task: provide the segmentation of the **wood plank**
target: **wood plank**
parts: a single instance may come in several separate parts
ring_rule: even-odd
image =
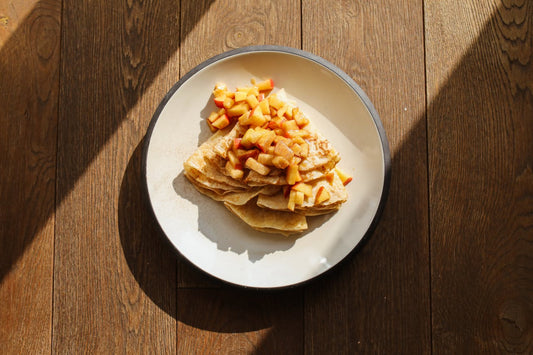
[[[142,200],[140,164],[141,141],[152,115],[161,99],[179,76],[179,4],[174,1],[134,1],[123,2],[94,1],[64,3],[63,14],[61,84],[58,141],[58,173],[55,265],[54,276],[53,352],[60,353],[172,353],[176,351],[176,259],[162,239],[160,233]]]
[[[193,2],[187,2],[183,3],[182,20],[183,30],[182,37],[180,73],[183,75],[200,63],[215,55],[231,49],[251,45],[276,44],[300,48],[300,1],[261,1],[249,0],[236,2],[225,0],[212,3],[208,0]],[[187,261],[180,259],[178,266],[178,279],[179,287],[220,287],[221,283],[211,278],[190,265]]]
[[[533,4],[528,1],[501,1],[480,2],[473,0],[461,1],[426,2],[428,109],[428,123],[430,182],[433,347],[434,353],[533,353],[533,78]]]
[[[389,198],[380,224],[365,246],[334,273],[307,288],[305,295],[305,349],[307,353],[371,353],[418,354],[431,352],[430,327],[427,171],[426,143],[423,18],[423,1],[338,2],[305,0],[302,5],[303,49],[324,57],[348,73],[363,89],[374,104],[381,117],[390,143],[392,156],[392,175]]]
[[[178,354],[211,354],[215,353],[238,354],[252,353],[257,354],[303,354],[303,326],[302,322],[303,312],[300,290],[291,290],[273,293],[258,292],[235,289],[179,289],[178,296]]]
[[[11,0],[0,3],[0,202],[0,336],[0,347],[3,353],[48,353],[51,348],[52,286],[53,264],[56,146],[59,82],[61,0],[33,1]]]
[[[222,351],[226,353],[302,353],[303,335],[302,294],[300,290],[269,295],[230,288],[209,278],[183,260],[178,265],[178,353],[214,353]],[[182,75],[209,57],[231,49],[249,45],[270,44],[279,44],[300,48],[300,3],[296,1],[278,1],[266,2],[245,0],[239,2],[217,1],[212,4],[208,1],[190,2],[183,2],[182,20],[183,28],[181,52],[180,71]]]

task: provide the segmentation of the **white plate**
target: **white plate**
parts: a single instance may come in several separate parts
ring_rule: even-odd
[[[389,180],[390,155],[387,140],[377,112],[359,86],[346,74],[324,59],[297,49],[275,46],[254,46],[230,51],[209,59],[185,75],[167,94],[155,113],[146,136],[143,157],[143,166],[148,197],[156,219],[169,240],[184,257],[203,271],[223,281],[240,286],[259,288],[278,288],[297,285],[319,276],[347,257],[375,227],[387,195]],[[330,140],[341,156],[339,167],[353,175],[353,181],[347,186],[349,198],[336,214],[308,218],[309,231],[297,237],[287,237],[255,231],[229,212],[223,205],[199,193],[183,176],[183,163],[211,134],[204,120],[215,108],[210,91],[216,82],[224,82],[231,88],[248,85],[252,78],[272,78],[277,88],[285,88],[289,98],[294,100],[325,137]]]

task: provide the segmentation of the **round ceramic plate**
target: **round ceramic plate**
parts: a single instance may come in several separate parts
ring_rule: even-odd
[[[388,192],[390,157],[387,140],[377,112],[359,86],[346,74],[324,59],[297,49],[275,46],[256,46],[233,50],[211,58],[187,73],[166,95],[154,115],[146,136],[143,157],[144,176],[149,200],[156,219],[171,243],[183,256],[200,269],[221,280],[239,286],[259,288],[280,288],[301,284],[323,274],[347,257],[371,232],[377,222]],[[212,134],[204,120],[215,108],[211,94],[215,82],[225,82],[229,88],[249,85],[252,77],[258,79],[272,78],[277,89],[284,88],[287,94],[340,153],[341,160],[338,166],[353,176],[353,180],[347,187],[349,198],[336,213],[308,218],[309,229],[305,233],[292,237],[259,232],[251,228],[226,209],[221,202],[217,202],[198,192],[183,175],[183,162]]]

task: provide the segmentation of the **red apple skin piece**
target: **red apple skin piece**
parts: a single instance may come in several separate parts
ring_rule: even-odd
[[[233,148],[234,150],[242,148],[241,142],[242,138],[236,138],[234,139]]]
[[[352,177],[350,176],[342,170],[340,168],[336,167],[335,169],[337,174],[341,180],[343,184],[343,185],[347,185],[352,179]]]
[[[225,97],[215,97],[214,100],[215,105],[220,108],[223,108],[224,106],[224,101]]]
[[[255,84],[257,88],[261,91],[271,90],[274,86],[274,83],[272,79],[268,79],[266,80]]]
[[[291,187],[287,185],[285,185],[283,189],[284,198],[288,198],[291,190]]]
[[[327,200],[330,198],[330,194],[329,193],[325,188],[324,186],[321,186],[317,192],[315,199],[315,205],[318,205]]]
[[[230,123],[228,116],[225,114],[221,116],[211,124],[218,129],[222,129],[228,126]]]

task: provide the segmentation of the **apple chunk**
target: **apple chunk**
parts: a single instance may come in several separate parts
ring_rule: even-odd
[[[267,175],[270,171],[270,169],[266,166],[260,163],[255,159],[253,157],[249,157],[246,161],[245,163],[245,167],[249,169],[253,170],[262,175]]]
[[[273,164],[276,168],[283,169],[284,169],[288,167],[290,163],[288,160],[281,156],[274,156],[274,157],[272,160],[272,166]]]
[[[291,189],[289,194],[289,198],[287,206],[290,211],[294,211],[297,204],[298,205],[302,205],[304,201],[304,194],[300,191],[298,191]]]
[[[264,132],[261,136],[257,141],[256,144],[259,149],[263,152],[266,152],[271,145],[274,140],[276,136],[275,132],[268,130],[264,130]]]
[[[235,102],[240,102],[246,100],[247,96],[247,92],[238,91],[236,92],[235,93]]]
[[[219,96],[214,98],[214,102],[217,107],[222,108],[224,107],[224,101],[226,97],[227,96]]]
[[[302,192],[305,196],[310,197],[312,196],[312,186],[308,184],[301,182],[300,182],[296,184],[291,188],[294,190]]]
[[[315,205],[321,204],[322,203],[330,198],[330,194],[329,194],[328,190],[326,190],[324,186],[320,186],[317,192],[315,199]]]
[[[263,100],[259,102],[259,107],[260,107],[263,114],[265,115],[269,115],[270,113],[270,107],[268,101],[269,100]]]
[[[219,129],[222,129],[228,126],[230,123],[228,116],[225,114],[224,114],[221,116],[212,123],[212,127],[213,126]]]
[[[257,107],[253,109],[248,120],[249,124],[253,126],[261,126],[266,123],[266,119],[261,110]]]
[[[286,178],[287,182],[289,185],[293,185],[297,182],[301,181],[302,179],[299,173],[298,169],[298,165],[294,164],[290,164],[287,168],[286,174]]]
[[[238,169],[233,166],[232,165],[230,161],[227,161],[225,168],[226,174],[230,176],[234,179],[239,180],[244,176],[244,172],[242,169]]]
[[[258,99],[253,95],[248,95],[246,98],[246,100],[252,109],[254,109],[259,103]]]
[[[341,180],[344,186],[345,185],[346,185],[352,181],[352,177],[350,176],[339,168],[336,167],[335,170],[337,174]]]
[[[249,149],[253,147],[253,146],[259,139],[263,134],[264,133],[260,130],[252,128],[249,128],[245,133],[241,140],[240,144],[245,148]]]
[[[240,116],[244,114],[249,110],[249,105],[245,102],[241,102],[239,103],[234,105],[225,111],[229,117]]]
[[[272,79],[268,79],[260,82],[256,82],[255,85],[259,90],[260,91],[264,91],[273,89],[274,85],[273,81]]]
[[[265,153],[259,153],[258,157],[257,158],[258,162],[265,165],[273,165],[273,163],[272,162],[275,156],[271,154]]]
[[[294,152],[293,151],[284,141],[281,140],[276,143],[274,152],[275,154],[284,158],[288,161],[290,162],[294,156]]]

